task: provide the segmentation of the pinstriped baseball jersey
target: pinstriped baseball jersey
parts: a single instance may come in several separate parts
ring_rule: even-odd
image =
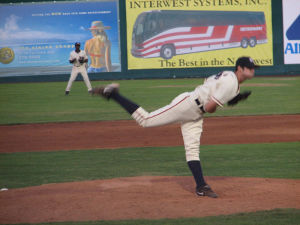
[[[216,102],[219,106],[223,107],[226,103],[236,96],[239,92],[239,86],[237,78],[233,71],[223,71],[216,75],[213,75],[205,79],[204,83],[196,88],[192,94],[195,98],[198,98],[201,103],[205,104],[211,99]]]
[[[84,65],[85,67],[85,63],[81,64],[79,61],[79,58],[82,57],[85,59],[89,59],[88,58],[85,52],[86,51],[80,50],[80,51],[78,54],[75,50],[71,52],[70,55],[69,60],[71,60],[76,59],[74,63],[72,64],[77,67]]]

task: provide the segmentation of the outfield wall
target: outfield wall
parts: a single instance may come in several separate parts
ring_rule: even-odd
[[[119,48],[119,58],[117,57],[115,65],[116,69],[111,72],[98,72],[88,74],[91,80],[137,79],[169,78],[204,77],[222,70],[234,69],[233,65],[224,67],[210,65],[206,66],[189,65],[187,66],[176,66],[169,61],[168,68],[164,65],[155,64],[155,62],[164,62],[160,59],[139,59],[132,57],[130,53],[131,44],[132,23],[134,23],[134,12],[137,15],[148,10],[155,10],[161,8],[160,0],[148,1],[129,0],[127,1],[121,0],[117,2],[118,7],[119,37],[118,42],[119,46],[115,45],[115,49]],[[291,64],[285,64],[286,61],[284,53],[285,44],[284,40],[283,11],[282,0],[237,0],[235,1],[205,1],[212,3],[205,6],[203,4],[203,9],[230,10],[229,2],[232,4],[232,8],[239,7],[234,9],[246,10],[246,7],[254,8],[250,10],[265,11],[267,27],[273,27],[268,32],[269,37],[267,49],[259,46],[254,48],[258,51],[250,50],[247,52],[242,49],[226,50],[218,50],[209,52],[183,55],[181,59],[186,61],[191,58],[196,58],[203,56],[203,60],[210,57],[215,57],[215,59],[220,59],[233,56],[237,57],[238,54],[250,53],[253,58],[266,54],[267,61],[272,65],[264,65],[255,73],[258,75],[300,75],[300,60]],[[31,67],[25,76],[17,73],[11,76],[0,76],[0,82],[30,82],[53,81],[67,81],[70,73],[63,69],[61,73],[39,75],[37,72],[41,68]],[[190,1],[182,0],[174,1],[170,0],[174,7],[180,8],[182,6],[184,10],[194,10],[198,8],[201,1],[192,0]],[[293,43],[296,49],[293,50],[296,55],[300,55],[300,42],[295,35],[289,35],[294,38]],[[12,2],[12,5],[21,3],[28,4],[34,2],[39,5],[40,1],[9,1],[5,0],[0,3],[8,3]],[[218,8],[211,5],[216,2],[219,2]],[[158,2],[155,7],[150,2]],[[53,3],[53,1],[44,1],[44,3]],[[170,6],[161,9],[173,9]],[[268,14],[268,7],[270,7],[270,13]],[[193,6],[188,4],[194,2]],[[3,66],[0,70],[4,71]],[[296,1],[294,0],[285,0],[288,1]],[[63,1],[55,1],[62,3]],[[70,3],[72,1],[64,1]],[[24,70],[20,67],[20,71]],[[29,75],[31,71],[33,75]],[[58,52],[57,54],[62,55]]]

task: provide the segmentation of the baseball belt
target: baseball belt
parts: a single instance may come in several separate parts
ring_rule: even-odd
[[[195,101],[198,106],[202,112],[203,113],[205,113],[204,107],[203,104],[202,105],[198,99],[195,99]]]

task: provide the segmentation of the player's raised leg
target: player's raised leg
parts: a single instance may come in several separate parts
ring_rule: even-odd
[[[91,95],[99,95],[107,99],[108,100],[112,98],[113,99],[118,103],[130,114],[131,114],[139,108],[140,106],[135,103],[132,101],[119,94],[119,84],[117,83],[113,83],[106,86],[102,86],[93,88],[91,93],[93,94]]]
[[[138,123],[140,125],[144,127],[150,127],[161,126],[169,124],[178,122],[194,120],[199,118],[199,109],[196,104],[192,101],[188,92],[181,94],[173,99],[171,103],[150,113],[148,112],[137,104],[127,98],[123,96],[119,93],[119,84],[111,84],[104,87],[93,88],[92,94],[101,95],[107,99],[113,99],[123,107]]]

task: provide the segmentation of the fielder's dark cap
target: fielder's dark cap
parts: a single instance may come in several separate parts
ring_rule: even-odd
[[[243,67],[242,68],[246,67],[250,69],[258,68],[261,66],[256,65],[254,61],[251,57],[247,57],[243,56],[245,57],[241,57],[237,59],[236,64],[236,69],[239,66]]]
[[[75,45],[76,46],[80,46],[80,42],[76,42]]]

